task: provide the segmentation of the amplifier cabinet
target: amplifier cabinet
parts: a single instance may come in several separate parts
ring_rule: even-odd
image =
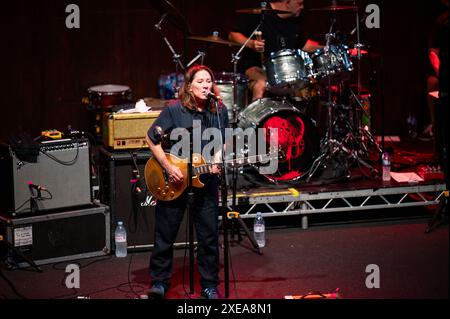
[[[0,232],[9,243],[26,257],[39,265],[66,261],[110,254],[110,217],[109,208],[104,205],[99,205],[88,208],[36,216],[14,218],[7,216],[0,216]],[[7,252],[7,259],[10,264],[16,265],[22,268],[30,265],[10,248]]]
[[[35,163],[20,160],[12,148],[7,145],[0,146],[0,171],[1,175],[0,186],[0,211],[15,216],[23,214],[62,209],[92,204],[90,168],[89,143],[87,139],[76,140],[68,139],[45,142],[40,143],[40,150]]]
[[[144,172],[145,165],[151,154],[150,150],[140,150],[137,152],[111,152],[104,148],[100,148],[99,152],[101,168],[100,186],[101,202],[110,206],[111,214],[111,233],[112,237],[116,225],[119,220],[123,221],[127,231],[127,238],[128,248],[134,250],[145,250],[153,247],[154,241],[154,220],[156,200],[146,190]],[[175,246],[184,246],[186,243],[186,216],[180,228]],[[114,250],[114,237],[111,242]]]
[[[102,132],[104,145],[114,150],[121,150],[132,149],[147,148],[146,137],[148,130],[160,113],[160,111],[151,111],[143,113],[103,113],[103,128]]]

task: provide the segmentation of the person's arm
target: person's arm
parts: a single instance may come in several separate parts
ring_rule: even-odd
[[[176,166],[170,163],[166,156],[166,155],[160,144],[154,144],[148,136],[146,136],[146,140],[149,147],[153,155],[167,173],[171,179],[175,182],[180,182],[182,181],[184,177],[180,169]]]
[[[318,49],[325,47],[321,45],[318,42],[308,39],[302,49],[303,51],[311,53],[317,50]]]
[[[265,46],[265,40],[260,40],[262,41],[251,39],[246,45],[246,47],[257,52],[264,52]],[[239,45],[243,45],[248,38],[241,33],[237,32],[230,32],[228,37],[230,41],[232,41],[241,44]]]
[[[439,49],[434,48],[430,48],[429,51],[429,59],[432,67],[435,72],[436,76],[439,77],[440,60],[439,57]]]

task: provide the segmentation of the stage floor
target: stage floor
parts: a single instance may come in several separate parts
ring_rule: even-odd
[[[310,182],[300,181],[287,184],[274,184],[260,176],[254,183],[248,182],[252,178],[247,178],[247,185],[238,180],[239,189],[236,193],[236,206],[233,208],[233,193],[229,190],[227,200],[229,210],[235,208],[243,218],[255,216],[258,211],[265,216],[300,215],[306,217],[311,214],[318,213],[340,212],[436,205],[448,194],[443,178],[443,173],[439,171],[432,171],[434,160],[433,142],[427,142],[415,140],[407,140],[398,142],[386,142],[386,148],[390,148],[392,152],[392,173],[415,173],[402,182],[397,181],[393,178],[387,182],[381,180],[380,173],[376,174],[365,168],[354,165],[347,176],[331,179],[312,178]],[[377,170],[381,172],[375,153],[372,158],[364,159]],[[418,181],[417,177],[425,177]]]

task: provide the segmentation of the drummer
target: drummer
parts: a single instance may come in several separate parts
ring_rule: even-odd
[[[301,25],[300,14],[304,7],[304,0],[280,0],[268,3],[262,26],[258,29],[262,32],[261,41],[255,38],[250,40],[243,51],[242,56],[239,62],[239,72],[244,74],[248,77],[253,101],[264,97],[266,86],[267,77],[262,67],[262,60],[267,58],[271,52],[275,52],[285,49],[296,49],[300,48],[304,51],[311,52],[323,47],[317,42],[307,38],[301,31]],[[257,27],[261,20],[260,14],[245,14],[240,16],[236,27],[233,31],[229,33],[229,40],[243,44]],[[277,10],[287,12],[275,14]]]

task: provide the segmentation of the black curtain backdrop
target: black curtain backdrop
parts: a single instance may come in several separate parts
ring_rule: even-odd
[[[16,0],[3,3],[0,15],[2,47],[0,55],[2,76],[0,139],[22,132],[35,136],[44,130],[53,128],[63,130],[69,125],[82,130],[90,130],[89,114],[80,102],[87,89],[94,85],[112,83],[127,85],[132,89],[135,100],[145,97],[158,97],[157,81],[160,74],[175,72],[171,53],[154,27],[162,15],[158,5],[163,0],[91,0],[46,0],[34,1]],[[434,20],[443,8],[438,0],[414,2],[404,0],[396,1],[375,0],[371,1],[355,1],[363,15],[367,4],[372,3],[379,5],[381,12],[381,29],[367,29],[362,22],[361,42],[368,46],[371,57],[364,57],[361,66],[363,84],[371,90],[373,96],[372,111],[375,134],[380,134],[383,121],[386,134],[403,134],[406,130],[406,118],[409,112],[415,114],[420,118],[428,116],[426,105],[427,43]],[[236,19],[235,9],[260,6],[258,1],[242,0],[215,1],[211,0],[169,0],[184,15],[192,35],[206,36],[217,30],[222,38],[226,38]],[[322,42],[329,27],[330,15],[326,12],[308,12],[307,8],[327,6],[332,1],[306,0],[304,13],[305,31],[312,38]],[[190,61],[200,49],[205,48],[205,43],[183,40],[185,31],[179,29],[170,20],[163,23],[163,31],[177,52],[181,54],[185,61]],[[205,63],[217,71],[232,71],[231,56],[237,49],[219,45],[208,48]],[[79,5],[81,12],[81,29],[66,29],[66,6],[71,3]],[[352,12],[337,13],[338,25],[341,31],[348,34],[355,26],[355,17]],[[337,1],[343,5],[351,5],[353,1]],[[352,43],[357,39],[350,37],[347,42]],[[385,108],[384,119],[382,111],[383,103]]]

